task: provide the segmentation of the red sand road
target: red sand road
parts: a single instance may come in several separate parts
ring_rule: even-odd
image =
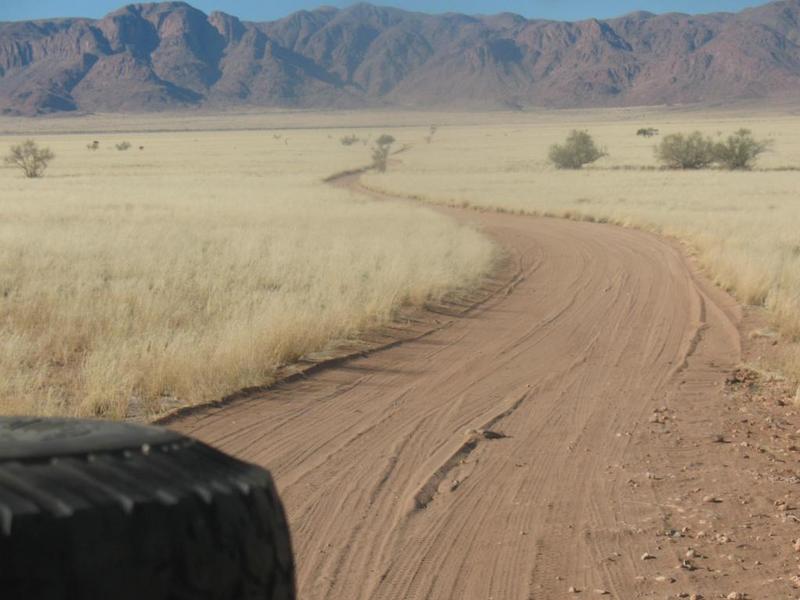
[[[734,502],[703,502],[701,495],[749,483],[738,470],[730,471],[709,439],[717,422],[725,377],[740,359],[739,308],[729,297],[705,283],[675,244],[647,233],[613,226],[484,212],[449,210],[457,219],[475,223],[510,253],[518,277],[515,285],[464,316],[449,316],[443,327],[424,337],[336,364],[302,379],[221,407],[210,407],[176,419],[171,426],[273,471],[287,508],[294,537],[301,600],[413,599],[514,600],[601,596],[621,599],[677,597],[682,592],[723,598],[738,586],[766,589],[749,575],[710,567],[718,557],[707,554],[681,564],[687,548],[701,546],[706,532],[742,512]]]

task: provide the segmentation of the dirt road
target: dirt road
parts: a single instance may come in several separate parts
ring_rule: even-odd
[[[272,470],[285,500],[294,534],[301,600],[451,599],[542,600],[571,597],[661,598],[701,592],[708,598],[756,583],[738,571],[723,575],[710,552],[682,561],[724,519],[737,519],[741,508],[723,494],[745,480],[738,471],[730,472],[711,438],[719,421],[724,379],[740,359],[739,310],[731,299],[703,282],[676,245],[641,231],[603,225],[471,211],[451,211],[460,220],[475,222],[510,252],[517,284],[463,317],[449,317],[435,333],[319,371],[309,377],[221,408],[209,408],[176,420],[171,426]]]

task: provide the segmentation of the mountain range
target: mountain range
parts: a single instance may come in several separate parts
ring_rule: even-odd
[[[351,108],[372,107],[505,109],[716,103],[747,99],[800,98],[800,0],[782,0],[740,12],[696,15],[637,12],[616,19],[563,22],[527,19],[508,13],[486,16],[455,14],[430,15],[361,3],[344,9],[325,7],[296,13],[272,22],[246,22],[223,12],[204,13],[183,2],[128,5],[98,20],[80,18],[0,23],[0,114],[33,115],[64,111],[134,112],[192,107],[221,108],[252,106],[310,108]]]

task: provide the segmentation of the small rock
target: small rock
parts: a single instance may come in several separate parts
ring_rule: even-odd
[[[609,595],[611,593],[604,589],[595,589],[594,592],[595,594],[604,596]]]
[[[647,552],[646,552],[641,555],[641,559],[642,561],[651,560],[656,558],[655,556]]]
[[[692,571],[696,570],[696,568],[694,564],[689,560],[682,560],[680,564],[679,563],[679,568],[690,571]]]
[[[577,594],[579,593],[579,591],[576,587],[572,586],[571,585],[568,589],[568,593]]]
[[[720,503],[721,501],[720,499],[712,495],[707,495],[703,497],[702,501],[705,503]]]
[[[746,596],[744,593],[738,592],[730,592],[726,597],[727,600],[746,600]]]
[[[698,556],[696,551],[690,547],[685,554],[686,559],[696,558]]]
[[[655,576],[654,581],[661,583],[673,583],[676,581],[674,578],[665,576],[661,575],[663,576]]]
[[[800,538],[793,541],[793,547],[796,552],[800,552]]]

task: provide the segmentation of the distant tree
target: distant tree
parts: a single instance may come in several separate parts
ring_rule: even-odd
[[[352,135],[344,136],[340,139],[340,143],[345,146],[350,146],[354,144],[359,141],[359,138],[354,134],[350,134]]]
[[[585,131],[573,130],[563,145],[552,145],[549,151],[549,160],[559,169],[581,169],[585,164],[590,164],[607,155],[606,151],[597,147],[593,139],[589,133]]]
[[[438,130],[438,126],[434,124],[430,126],[429,130],[429,134],[425,137],[426,143],[430,144],[432,141],[435,135]]]
[[[95,151],[99,149],[100,142],[95,140],[91,143],[87,145],[87,149],[92,150],[90,151]]]
[[[637,136],[646,137],[653,137],[659,134],[659,130],[655,128],[650,127],[648,128],[640,128],[637,132]]]
[[[715,162],[714,143],[712,139],[704,136],[698,130],[688,135],[678,133],[665,136],[655,150],[656,158],[668,168],[677,169],[705,169]]]
[[[728,137],[725,141],[715,144],[713,150],[715,161],[719,163],[724,167],[731,170],[747,170],[751,169],[759,156],[768,150],[771,142],[767,140],[756,140],[749,129],[740,129]]]
[[[385,172],[386,170],[392,144],[396,141],[394,137],[387,134],[382,134],[376,141],[372,152],[373,168],[380,172]]]
[[[32,140],[27,140],[21,144],[12,146],[8,154],[4,159],[5,164],[18,167],[22,170],[27,178],[37,178],[42,177],[50,161],[54,159],[55,155],[49,148],[41,148]]]
[[[131,144],[127,141],[123,141],[123,142],[116,144],[115,146],[118,151],[126,151],[131,148]]]

